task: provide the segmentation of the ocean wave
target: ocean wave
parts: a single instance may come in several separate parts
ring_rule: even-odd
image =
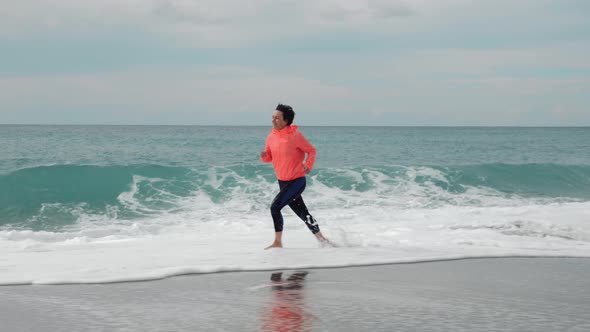
[[[89,219],[131,220],[190,210],[187,202],[194,204],[197,196],[205,206],[204,210],[229,203],[255,210],[265,209],[277,190],[273,171],[269,165],[236,164],[227,166],[189,168],[151,165],[109,166],[77,165],[54,165],[23,169],[0,176],[0,224],[36,230],[55,230]],[[318,168],[310,175],[306,195],[310,195],[322,206],[393,206],[403,209],[438,207],[448,205],[463,206],[521,205],[523,201],[548,202],[586,201],[590,199],[590,165],[526,164],[496,164],[441,166],[374,166],[342,168]]]

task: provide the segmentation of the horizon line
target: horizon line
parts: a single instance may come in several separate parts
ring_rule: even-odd
[[[296,124],[297,126],[314,127],[367,127],[382,128],[387,127],[406,128],[586,128],[590,127],[590,125],[302,125]],[[82,123],[72,124],[66,124],[52,123],[46,124],[38,123],[0,123],[0,126],[84,126],[88,126],[103,127],[107,126],[134,127],[273,127],[270,125],[250,125],[228,124],[86,124]]]

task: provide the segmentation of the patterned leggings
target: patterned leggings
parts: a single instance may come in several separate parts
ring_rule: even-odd
[[[274,199],[271,205],[271,213],[274,224],[275,232],[282,232],[283,228],[283,217],[281,213],[282,208],[287,205],[302,219],[313,234],[317,234],[320,230],[316,220],[310,214],[301,196],[306,186],[306,177],[301,177],[290,181],[284,181],[278,180],[280,191]]]

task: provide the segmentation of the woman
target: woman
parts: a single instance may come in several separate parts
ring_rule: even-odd
[[[321,233],[317,222],[309,212],[301,196],[306,186],[306,180],[305,175],[309,174],[315,162],[316,150],[301,133],[297,131],[297,126],[292,124],[295,114],[291,106],[279,104],[272,116],[273,129],[267,138],[265,150],[259,154],[262,161],[268,163],[272,162],[279,183],[280,191],[274,199],[271,205],[271,214],[273,219],[275,231],[275,238],[273,243],[265,249],[274,248],[282,248],[283,217],[280,210],[287,205],[300,217],[322,245],[329,244],[328,240]]]

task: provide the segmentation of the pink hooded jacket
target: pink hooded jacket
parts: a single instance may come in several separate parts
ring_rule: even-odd
[[[272,162],[277,178],[283,181],[288,181],[305,176],[304,167],[305,166],[311,170],[314,164],[316,155],[316,150],[314,146],[308,142],[306,138],[301,133],[297,131],[298,127],[295,125],[290,125],[280,130],[273,129],[267,138],[265,147],[266,157],[260,159],[267,163]],[[303,162],[306,153],[308,155],[304,165]]]

